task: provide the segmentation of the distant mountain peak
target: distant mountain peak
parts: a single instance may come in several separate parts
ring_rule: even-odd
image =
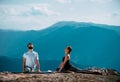
[[[62,21],[58,22],[51,26],[52,27],[60,27],[58,28],[66,26],[75,27],[85,27],[94,25],[94,23],[88,22],[82,22],[70,21]]]
[[[49,27],[52,28],[57,29],[67,27],[71,28],[70,27],[74,28],[72,27],[76,28],[87,27],[97,27],[110,29],[118,31],[120,31],[120,26],[108,25],[104,24],[100,24],[89,22],[83,22],[69,21],[60,21],[56,23]]]
[[[77,26],[82,27],[95,26],[107,26],[109,25],[99,24],[98,24],[90,22],[82,22],[70,21],[60,21],[51,26],[55,26],[53,27],[58,26],[56,27],[60,26],[58,27],[67,26]]]
[[[104,27],[109,26],[115,26],[113,25],[101,24],[99,24],[91,22],[82,22],[70,21],[60,21],[54,24],[55,25],[61,25],[59,26],[68,25],[75,25],[88,26],[106,26]]]

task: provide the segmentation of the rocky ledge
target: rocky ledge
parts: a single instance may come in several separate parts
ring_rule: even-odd
[[[120,82],[120,76],[114,75],[101,75],[91,74],[75,73],[55,73],[41,74],[37,74],[33,73],[35,74],[31,74],[17,73],[18,74],[12,73],[0,73],[0,82]]]

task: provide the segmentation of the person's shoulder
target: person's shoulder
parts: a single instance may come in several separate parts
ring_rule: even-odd
[[[24,52],[23,55],[27,55],[28,53],[29,52]]]
[[[23,53],[23,57],[26,57],[28,54],[28,52],[24,52],[26,53]]]
[[[67,58],[70,58],[70,54],[69,55],[68,53]]]
[[[34,54],[38,54],[38,52],[34,51],[33,52]]]
[[[68,57],[70,57],[70,54],[68,54]]]

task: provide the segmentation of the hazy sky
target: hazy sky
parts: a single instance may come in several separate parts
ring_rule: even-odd
[[[71,21],[86,22],[90,22],[103,24],[116,25],[120,25],[120,0],[0,0],[0,29],[5,29],[24,30],[33,30],[42,29],[47,27],[59,21]]]

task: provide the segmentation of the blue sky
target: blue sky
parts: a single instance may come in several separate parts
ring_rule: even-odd
[[[23,30],[37,30],[45,28],[59,21],[69,21],[86,22],[90,22],[102,24],[115,25],[120,25],[120,0],[0,0],[0,29],[4,29]]]

